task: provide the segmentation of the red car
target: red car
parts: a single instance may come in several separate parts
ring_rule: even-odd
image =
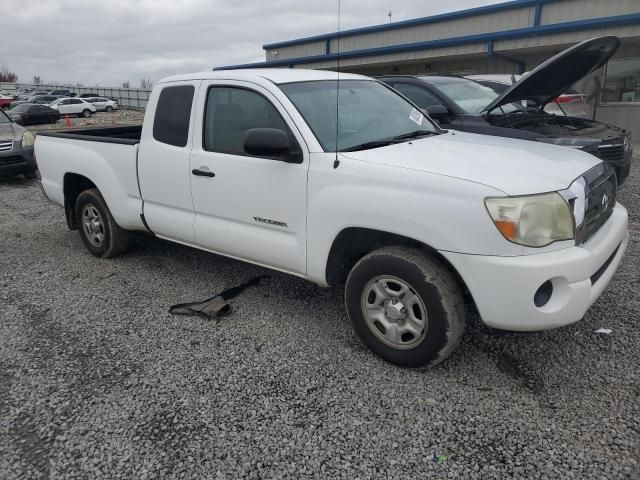
[[[8,109],[15,101],[15,97],[14,97],[10,95],[6,95],[0,94],[0,108],[4,109]]]

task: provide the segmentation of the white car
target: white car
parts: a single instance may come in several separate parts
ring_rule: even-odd
[[[44,191],[50,200],[64,207],[69,228],[78,230],[89,253],[102,258],[114,257],[126,250],[130,232],[147,232],[164,239],[289,273],[324,286],[345,285],[346,310],[357,334],[372,351],[388,361],[411,368],[433,365],[445,360],[459,344],[465,325],[465,297],[472,299],[483,321],[490,327],[521,331],[549,329],[579,321],[607,286],[619,264],[628,243],[627,210],[616,201],[617,185],[613,168],[586,152],[548,144],[442,129],[397,92],[378,81],[358,75],[299,69],[263,69],[196,73],[168,78],[154,85],[142,126],[79,130],[69,133],[39,133],[34,144]],[[294,313],[282,321],[297,321]]]
[[[97,111],[112,112],[119,108],[117,100],[116,101],[101,97],[93,97],[89,98],[85,98],[86,101],[94,105]]]
[[[570,88],[561,95],[554,99],[556,100],[545,105],[544,111],[551,114],[580,118],[591,119],[593,110],[591,106],[587,103],[587,97],[584,93],[577,92],[574,88]],[[498,94],[502,93],[527,74],[519,75],[494,74],[490,75],[470,75],[466,77],[492,89]]]
[[[59,111],[61,115],[75,115],[87,118],[91,117],[92,114],[96,112],[96,107],[92,104],[80,98],[60,98],[48,104],[50,107]]]

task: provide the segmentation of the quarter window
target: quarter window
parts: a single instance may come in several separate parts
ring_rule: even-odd
[[[191,108],[195,89],[190,85],[175,86],[166,87],[161,91],[156,108],[153,130],[153,138],[160,142],[180,147],[185,147],[187,143],[190,121]]]
[[[255,128],[274,128],[284,130],[291,139],[292,145],[296,145],[296,141],[279,113],[269,100],[257,92],[247,89],[228,87],[211,87],[208,92],[205,115],[203,146],[205,150],[223,153],[242,155],[247,155],[244,149],[244,140],[247,130]]]

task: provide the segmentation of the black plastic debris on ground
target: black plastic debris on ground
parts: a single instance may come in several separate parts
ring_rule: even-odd
[[[231,306],[228,301],[238,295],[249,287],[259,285],[262,280],[270,277],[263,275],[251,279],[246,282],[234,287],[225,290],[204,301],[199,302],[178,304],[170,307],[169,313],[179,315],[194,316],[198,316],[211,319],[229,314],[231,311]]]

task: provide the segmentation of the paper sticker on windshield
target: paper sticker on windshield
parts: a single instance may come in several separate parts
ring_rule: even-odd
[[[414,108],[412,108],[412,110],[410,114],[410,119],[417,124],[417,125],[422,126],[423,119],[424,117],[422,113]]]

